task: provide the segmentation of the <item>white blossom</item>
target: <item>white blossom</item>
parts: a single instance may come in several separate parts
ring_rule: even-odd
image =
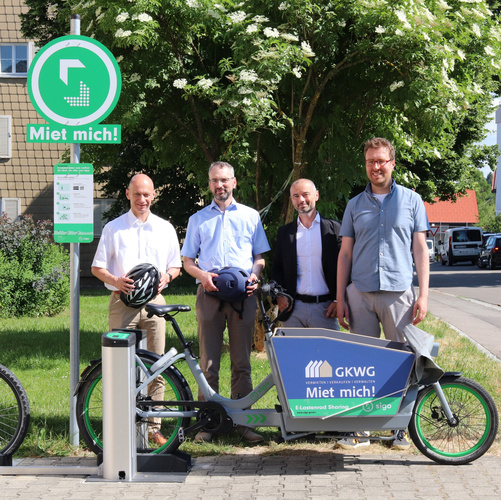
[[[427,33],[423,33],[423,38],[427,41],[429,42],[431,40],[428,34]]]
[[[270,20],[266,17],[261,15],[256,15],[253,19],[254,22],[259,23],[267,22]]]
[[[478,94],[484,94],[484,90],[482,89],[478,83],[474,82],[473,85],[473,91]]]
[[[196,0],[187,0],[187,6],[191,8],[195,8],[199,7],[198,1]]]
[[[129,18],[129,13],[127,12],[122,12],[116,17],[116,21],[117,23],[121,23],[125,21]]]
[[[138,20],[141,22],[149,22],[153,20],[153,19],[149,14],[145,13],[141,13],[141,14],[134,16],[133,15],[133,20]]]
[[[130,36],[133,33],[129,30],[124,30],[120,28],[116,31],[115,36],[118,38],[122,38]]]
[[[213,85],[213,81],[209,79],[203,78],[202,79],[198,81],[198,86],[202,87],[203,89],[207,89],[211,87]]]
[[[245,82],[254,82],[256,81],[258,77],[257,73],[253,70],[242,70],[240,73],[240,79]]]
[[[447,2],[443,0],[439,0],[438,4],[437,4],[440,9],[445,11],[446,10],[450,10],[451,8],[447,3]]]
[[[176,79],[173,83],[173,85],[175,88],[182,89],[187,85],[187,80],[184,78],[180,78],[182,79]]]
[[[346,27],[346,20],[343,19],[343,20],[338,21],[337,24],[338,26],[343,28]]]
[[[494,56],[495,54],[494,50],[490,46],[486,46],[485,45],[484,50],[487,55]]]
[[[121,55],[116,58],[116,62],[119,63],[124,59],[122,55]]]
[[[294,67],[292,71],[294,74],[298,79],[302,77],[301,68],[299,67]]]
[[[457,52],[460,59],[465,60],[466,57],[464,51],[460,49],[459,48]]]
[[[384,27],[380,25],[376,27],[375,32],[377,33],[381,33],[381,34],[386,32],[386,28],[384,28]]]
[[[269,38],[278,38],[280,35],[279,31],[275,28],[266,27],[263,32],[264,32],[265,36],[266,36]]]
[[[287,9],[287,4],[284,2],[283,2],[279,5],[278,10],[282,11]]]
[[[447,111],[450,112],[455,112],[459,111],[459,109],[455,103],[451,100],[449,100],[447,106]]]
[[[307,41],[303,41],[301,44],[301,49],[306,57],[314,57],[315,55],[316,54],[312,51],[310,43]]]
[[[472,26],[472,30],[474,34],[478,37],[481,37],[481,32],[480,28],[477,24],[473,24]]]
[[[403,36],[405,35],[404,32],[403,32],[399,29],[398,28],[395,32],[396,35],[399,36]]]
[[[393,82],[390,86],[390,91],[393,92],[399,88],[404,86],[405,85],[403,81],[399,81],[397,82]]]
[[[252,102],[249,98],[244,98],[242,101],[243,104],[247,106],[249,106],[253,103]]]
[[[141,78],[139,74],[135,73],[131,75],[129,79],[130,82],[135,82],[141,80]]]
[[[439,151],[438,151],[435,147],[433,152],[437,158],[441,159],[442,157]]]
[[[246,13],[242,11],[238,11],[230,14],[228,16],[232,22],[236,24],[237,23],[243,22],[246,18]]]
[[[249,24],[246,29],[246,33],[251,34],[257,31],[258,29],[258,25],[256,24]]]
[[[285,34],[281,34],[280,37],[288,41],[299,41],[299,38],[295,35],[288,33],[283,33]]]

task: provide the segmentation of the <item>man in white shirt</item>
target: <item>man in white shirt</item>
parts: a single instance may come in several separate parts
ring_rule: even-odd
[[[131,179],[126,195],[130,203],[131,210],[105,225],[92,265],[92,273],[103,282],[111,292],[109,307],[109,329],[134,328],[147,330],[147,349],[160,355],[165,352],[165,320],[156,316],[148,318],[144,308],[136,309],[125,305],[120,298],[120,292],[129,293],[134,289],[133,280],[125,276],[133,267],[142,263],[152,264],[160,271],[158,295],[149,302],[156,304],[166,304],[165,300],[160,292],[179,275],[181,264],[179,242],[173,226],[167,221],[151,213],[150,208],[156,194],[152,180],[145,174],[137,174]],[[164,388],[164,378],[160,377],[149,385],[148,394],[155,400],[163,400]],[[166,440],[161,434],[159,420],[155,419],[154,423],[149,423],[149,439],[159,445],[165,444]]]
[[[298,179],[291,186],[290,191],[291,201],[298,214],[297,220],[279,228],[272,272],[272,278],[289,292],[294,299],[293,310],[285,315],[281,325],[288,327],[309,327],[339,329],[337,318],[336,297],[337,258],[340,245],[339,233],[341,224],[337,221],[322,217],[316,209],[316,202],[319,198],[319,193],[312,181],[308,179]],[[280,310],[284,310],[288,304],[284,297],[279,297],[277,301]]]

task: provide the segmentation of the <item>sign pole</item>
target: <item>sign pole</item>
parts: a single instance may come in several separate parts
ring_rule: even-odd
[[[80,321],[79,299],[80,293],[80,243],[70,243],[70,351],[70,412],[69,429],[70,445],[77,447],[79,444],[79,432],[76,415],[76,397],[74,393],[79,380],[79,373]],[[70,146],[70,157],[72,163],[80,163],[80,143],[72,143]],[[71,15],[70,27],[72,35],[80,35],[80,15]]]

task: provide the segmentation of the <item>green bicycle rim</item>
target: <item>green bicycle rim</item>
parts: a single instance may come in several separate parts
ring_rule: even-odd
[[[488,435],[492,424],[490,414],[484,400],[478,396],[476,391],[470,388],[460,384],[449,384],[442,386],[442,389],[454,387],[467,391],[474,396],[477,401],[482,405],[486,419],[486,424],[484,432],[481,438],[475,446],[463,451],[455,453],[450,453],[440,450],[433,446],[429,442],[423,435],[421,424],[421,410],[426,401],[431,397],[436,396],[436,391],[430,391],[422,400],[417,410],[416,427],[421,440],[427,447],[438,455],[446,457],[462,457],[470,454],[482,446]]]
[[[101,439],[97,436],[89,420],[89,413],[87,410],[85,413],[85,418],[86,426],[92,438],[99,447],[103,450],[103,443]],[[85,408],[88,409],[89,407],[89,400],[93,393],[97,384],[101,381],[103,375],[100,375],[93,383],[90,390],[88,391],[87,396],[85,402]],[[177,432],[172,432],[169,438],[165,444],[154,451],[151,452],[151,454],[159,454],[172,443],[176,436]],[[168,378],[164,377],[164,378],[176,395],[176,399],[177,398],[181,397],[175,386],[171,384]],[[180,427],[181,416],[180,418],[179,416],[177,425],[175,426],[175,430],[178,431]],[[149,366],[145,364],[146,367],[149,368]]]

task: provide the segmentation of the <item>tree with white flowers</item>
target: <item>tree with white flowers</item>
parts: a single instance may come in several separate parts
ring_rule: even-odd
[[[82,0],[71,8],[82,17],[81,32],[106,44],[117,58],[123,75],[123,93],[110,121],[122,124],[124,140],[132,143],[139,138],[148,144],[140,160],[160,168],[175,165],[205,188],[209,162],[222,158],[236,166],[240,200],[263,209],[281,193],[286,182],[304,175],[314,180],[321,191],[320,209],[324,215],[341,217],[346,199],[366,182],[361,149],[365,140],[375,135],[389,138],[397,149],[397,180],[428,198],[437,195],[448,198],[469,187],[472,174],[485,160],[495,166],[496,150],[474,145],[484,137],[483,127],[491,110],[491,96],[499,92],[498,74],[501,68],[501,29],[492,3],[481,0],[246,0]],[[26,0],[31,9],[24,21],[25,32],[31,36],[50,25],[51,19],[39,8],[42,0]],[[109,161],[109,150],[120,163],[119,146],[95,147],[103,164]],[[286,214],[287,188],[273,218],[274,224]],[[59,16],[57,8],[52,13],[52,22],[62,22]]]

